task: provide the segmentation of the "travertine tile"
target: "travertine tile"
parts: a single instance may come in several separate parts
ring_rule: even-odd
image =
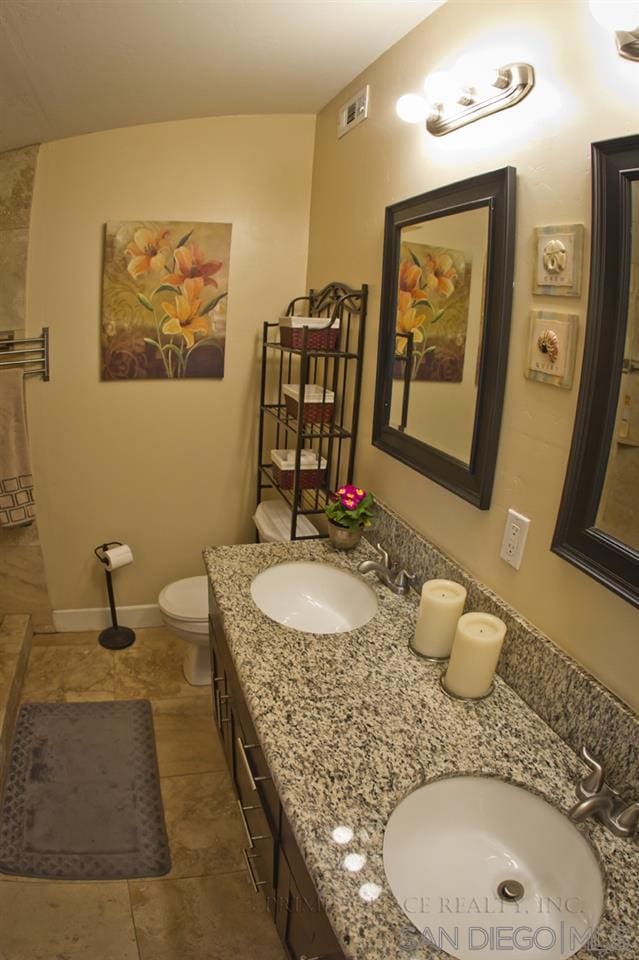
[[[62,701],[114,699],[114,655],[101,647],[96,640],[93,644],[60,646],[36,646],[32,649],[22,694],[22,701]]]
[[[28,229],[23,228],[8,230],[2,230],[0,246],[0,329],[18,329],[23,326],[25,314],[25,294],[26,272],[28,241]]]
[[[215,878],[130,882],[131,901],[141,960],[286,960],[273,923],[267,912],[264,898],[250,890],[245,874],[239,873]]]
[[[19,699],[31,647],[32,637],[32,629],[29,615],[7,615],[0,625],[0,792],[2,787],[5,770],[4,766],[14,731]]]
[[[126,882],[104,883],[26,882],[0,879],[0,960],[139,960]]]
[[[152,702],[157,752],[161,777],[225,770],[225,761],[214,724],[210,696],[182,697]]]
[[[160,781],[172,861],[171,878],[179,878],[227,873],[242,869],[243,863],[241,852],[242,844],[246,842],[231,784],[227,773],[221,772],[165,778]]]
[[[117,653],[115,663],[115,698],[147,697],[151,699],[163,699],[181,697],[207,696],[211,693],[209,687],[194,687],[187,682],[183,674],[182,665],[187,643],[164,628],[150,628],[138,631],[135,643],[130,647]]]
[[[3,230],[29,227],[32,195],[38,151],[38,144],[0,154],[0,222]]]
[[[50,629],[52,622],[52,617],[47,588],[41,549],[40,544],[5,544],[5,539],[9,532],[0,530],[0,580],[3,586],[0,604],[0,614],[30,612],[35,630]]]

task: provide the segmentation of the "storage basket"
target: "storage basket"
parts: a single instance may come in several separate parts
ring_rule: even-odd
[[[295,349],[303,349],[304,327],[308,327],[307,342],[307,349],[318,351],[331,351],[336,349],[339,336],[339,319],[335,320],[330,327],[330,318],[320,317],[283,316],[279,318],[280,336],[280,341],[283,346]]]
[[[334,405],[334,393],[328,389],[324,390],[317,385],[307,384],[304,392],[302,420],[305,424],[329,424],[333,421]],[[288,415],[297,419],[300,393],[300,384],[289,384],[282,387]]]
[[[326,477],[326,460],[318,457],[316,451],[302,450],[300,464],[299,489],[317,489],[323,487]],[[295,450],[270,450],[274,478],[281,489],[290,490],[294,489],[295,471]]]

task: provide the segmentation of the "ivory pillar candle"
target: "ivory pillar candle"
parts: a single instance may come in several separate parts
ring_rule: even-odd
[[[420,604],[414,639],[411,645],[413,650],[423,656],[439,659],[444,659],[450,655],[458,621],[463,611],[466,598],[466,591],[464,587],[452,581],[440,579],[427,581],[422,587]]]
[[[506,626],[498,617],[484,613],[474,612],[465,614],[459,619],[447,670],[442,680],[445,689],[454,696],[469,699],[479,699],[488,695],[506,632]]]

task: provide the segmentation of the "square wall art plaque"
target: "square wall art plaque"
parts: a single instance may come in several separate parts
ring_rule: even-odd
[[[141,221],[113,221],[106,224],[103,284],[101,345],[101,380],[223,378],[224,369],[231,224],[214,223]]]

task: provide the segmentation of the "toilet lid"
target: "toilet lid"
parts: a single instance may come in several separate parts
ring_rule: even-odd
[[[176,581],[164,587],[159,596],[158,602],[161,610],[170,616],[187,621],[206,621],[208,613],[208,599],[207,576],[197,576]]]

